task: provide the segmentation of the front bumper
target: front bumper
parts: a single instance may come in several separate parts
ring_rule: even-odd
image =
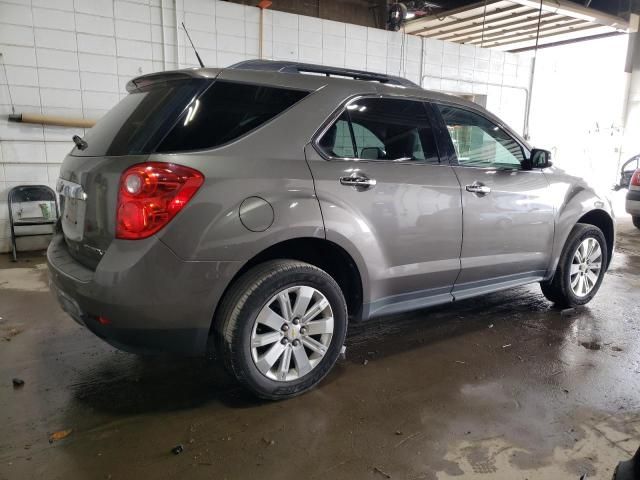
[[[91,270],[78,263],[69,254],[63,236],[59,234],[54,237],[47,251],[47,257],[52,289],[63,309],[76,321],[85,326],[99,337],[120,349],[136,353],[163,352],[191,355],[206,354],[210,329],[216,306],[228,284],[239,267],[238,262],[186,261],[179,258],[164,244],[155,237],[134,241],[114,240],[95,270]]]

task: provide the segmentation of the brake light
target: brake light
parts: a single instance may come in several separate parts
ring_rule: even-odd
[[[635,186],[639,186],[640,188],[640,169],[636,169],[631,179],[630,184],[630,185]]]
[[[116,238],[123,239],[140,239],[149,237],[163,228],[189,201],[201,186],[204,180],[202,173],[190,168],[169,163],[157,162],[150,162],[132,166],[121,175],[118,197],[116,225]]]

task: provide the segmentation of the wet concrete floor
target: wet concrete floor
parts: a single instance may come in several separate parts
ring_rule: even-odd
[[[617,256],[597,298],[588,306],[569,313],[556,310],[544,299],[537,286],[523,287],[447,306],[350,326],[347,355],[317,389],[293,400],[275,403],[257,401],[236,387],[220,368],[201,360],[135,356],[112,349],[64,315],[49,292],[43,255],[23,255],[16,265],[4,254],[0,261],[0,479],[137,479],[141,478],[248,479],[302,478],[361,479],[447,479],[451,478],[546,479],[610,478],[617,461],[629,458],[640,442],[640,234],[626,217],[620,220]],[[52,432],[72,429],[67,437],[49,444]],[[26,384],[14,389],[11,378],[20,377]],[[178,443],[185,447],[180,455],[170,453]]]

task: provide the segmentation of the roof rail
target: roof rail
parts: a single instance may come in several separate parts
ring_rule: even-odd
[[[407,79],[401,77],[358,70],[304,63],[285,61],[278,61],[254,59],[240,62],[228,67],[233,69],[252,70],[273,71],[277,72],[302,74],[307,73],[329,76],[348,77],[355,80],[372,81],[376,81],[385,84],[398,85],[415,88],[421,88],[417,84]]]

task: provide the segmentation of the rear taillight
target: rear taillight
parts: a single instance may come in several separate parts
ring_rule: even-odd
[[[639,186],[640,188],[640,169],[637,169],[634,173],[631,179],[630,184],[630,185],[635,186]]]
[[[140,239],[148,237],[162,229],[189,201],[197,191],[204,181],[204,176],[199,172],[190,168],[169,163],[155,162],[133,165],[122,174],[118,193],[116,237],[120,239]]]

